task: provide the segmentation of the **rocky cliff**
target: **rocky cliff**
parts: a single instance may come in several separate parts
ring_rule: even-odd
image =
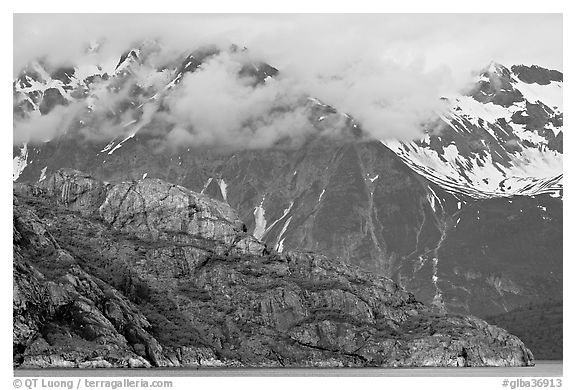
[[[172,128],[162,121],[163,105],[173,99],[177,100],[185,79],[202,75],[204,66],[219,53],[215,48],[197,51],[157,68],[148,66],[144,52],[128,50],[113,69],[91,67],[94,75],[79,68],[46,70],[48,64],[36,64],[23,71],[14,83],[14,112],[18,122],[48,115],[55,110],[70,110],[79,104],[86,108],[49,141],[14,145],[14,180],[25,183],[43,182],[60,168],[69,167],[86,172],[103,181],[133,181],[148,177],[165,180],[228,203],[238,211],[249,232],[278,252],[285,250],[309,250],[342,260],[390,278],[414,293],[417,299],[442,311],[488,317],[533,303],[562,300],[562,73],[542,68],[493,64],[479,73],[470,90],[444,98],[448,111],[425,126],[423,138],[412,142],[367,140],[361,123],[349,115],[314,98],[303,96],[296,104],[313,130],[302,143],[288,146],[282,141],[266,148],[219,150],[191,145],[159,150]],[[281,72],[263,62],[238,67],[238,79],[264,86]],[[171,75],[158,87],[145,86],[159,75]],[[143,113],[158,103],[159,112],[151,118]],[[292,131],[300,133],[302,125],[294,121]],[[107,114],[104,123],[99,121],[103,108]],[[93,130],[103,137],[85,137]],[[117,188],[119,198],[129,188]],[[198,108],[193,105],[185,109],[194,112]],[[129,224],[145,223],[142,218]]]
[[[361,122],[341,110],[306,94],[288,107],[275,105],[273,112],[297,111],[306,117],[306,125],[291,120],[289,134],[307,134],[299,143],[285,139],[264,147],[245,149],[231,136],[231,150],[186,143],[166,149],[161,147],[175,128],[165,121],[166,110],[186,92],[186,80],[202,77],[211,61],[240,54],[238,48],[200,48],[164,59],[161,64],[149,61],[160,47],[143,42],[109,63],[112,67],[78,65],[74,68],[58,68],[40,60],[23,69],[13,83],[15,124],[69,113],[70,118],[53,137],[14,145],[13,178],[22,184],[43,182],[60,168],[69,167],[85,172],[103,181],[134,181],[144,178],[162,179],[225,202],[237,210],[248,231],[275,250],[310,250],[388,277],[415,294],[417,299],[442,311],[488,317],[533,303],[562,300],[562,142],[563,136],[562,73],[534,66],[504,66],[494,63],[480,71],[467,90],[442,98],[448,110],[424,126],[421,140],[368,140]],[[249,52],[241,50],[243,58],[234,69],[234,79],[264,88],[282,78],[282,71],[260,62],[251,62]],[[145,217],[132,221],[114,220],[115,226],[145,224]],[[185,112],[199,113],[204,110],[197,104],[185,105]],[[117,189],[119,201],[129,185]],[[155,235],[154,226],[138,234]],[[211,93],[211,85],[202,85],[203,93]],[[227,117],[224,107],[214,117]],[[215,221],[203,225],[200,229],[211,229]],[[131,188],[129,193],[136,196],[140,188]],[[269,101],[256,111],[267,110]],[[13,132],[20,137],[18,125]]]
[[[413,295],[389,279],[316,253],[287,251],[279,253],[247,233],[236,212],[224,203],[155,178],[109,185],[74,170],[60,170],[37,185],[14,184],[14,365],[20,367],[63,367],[234,366],[533,366],[534,358],[517,337],[474,317],[441,314],[417,301]]]

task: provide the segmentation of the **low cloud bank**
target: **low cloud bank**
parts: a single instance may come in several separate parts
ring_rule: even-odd
[[[81,104],[59,106],[46,115],[33,117],[14,123],[14,142],[42,141],[62,133],[81,120],[80,131],[90,140],[108,139],[129,135],[142,129],[163,136],[167,146],[203,146],[233,148],[258,148],[271,146],[281,140],[298,143],[315,129],[302,97],[313,96],[358,120],[369,136],[378,139],[392,138],[411,139],[421,136],[425,124],[434,120],[445,107],[439,96],[466,88],[474,72],[493,60],[504,62],[534,62],[561,69],[562,21],[559,15],[343,15],[18,15],[15,19],[15,72],[33,59],[44,58],[47,63],[74,65],[88,62],[114,63],[126,49],[146,39],[153,39],[159,44],[142,65],[133,69],[133,80],[115,90],[103,92],[96,106],[89,110]],[[134,95],[134,87],[161,92],[173,75],[173,70],[154,71],[159,65],[207,44],[229,47],[233,43],[249,48],[250,55],[226,52],[208,59],[195,72],[186,74],[175,89],[157,100],[150,100],[148,95]],[[241,67],[265,61],[281,70],[279,76],[257,85],[252,78],[239,76]],[[526,35],[518,41],[519,30]],[[92,41],[92,51],[86,51]]]

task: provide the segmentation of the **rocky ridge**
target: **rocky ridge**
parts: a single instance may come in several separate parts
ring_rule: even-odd
[[[146,57],[156,49],[152,43],[133,48],[107,66],[54,69],[43,63],[31,64],[14,82],[14,111],[16,120],[25,120],[82,103],[88,110],[71,122],[67,132],[44,143],[16,145],[14,149],[14,177],[18,182],[41,183],[61,167],[73,167],[104,181],[135,181],[145,177],[162,179],[225,202],[238,211],[249,232],[278,252],[289,249],[309,250],[342,260],[391,278],[415,294],[417,299],[447,311],[483,317],[505,312],[530,303],[562,299],[562,73],[534,66],[513,66],[509,68],[495,63],[480,73],[469,90],[446,99],[450,109],[435,123],[428,124],[429,132],[422,140],[406,143],[363,140],[361,125],[348,115],[310,96],[300,101],[316,130],[300,147],[287,148],[281,145],[263,149],[224,152],[201,148],[184,148],[160,154],[155,147],[162,122],[148,122],[147,110],[179,90],[181,82],[223,51],[215,48],[197,49],[152,68]],[[114,100],[106,115],[118,129],[110,139],[87,142],[82,135],[85,128],[108,129],[94,120],[98,110],[108,106]],[[246,62],[237,75],[263,86],[279,73],[268,64]],[[321,136],[339,129],[353,137],[342,139]],[[127,112],[134,112],[131,122],[126,119]],[[149,80],[164,80],[154,87]]]
[[[534,364],[534,358],[517,337],[474,317],[441,314],[422,304],[393,281],[318,254],[289,251],[278,253],[248,234],[234,211],[226,204],[158,179],[146,179],[128,183],[108,184],[75,170],[60,170],[39,185],[14,184],[14,364],[19,367],[55,367],[242,366],[518,366]]]

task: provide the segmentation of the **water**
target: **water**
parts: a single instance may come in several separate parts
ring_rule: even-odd
[[[84,377],[279,377],[283,376],[294,377],[421,377],[558,377],[563,375],[563,366],[562,361],[538,361],[534,367],[482,367],[474,368],[470,367],[458,368],[328,368],[324,369],[312,368],[218,368],[186,369],[159,368],[151,369],[39,369],[23,369],[14,371],[14,377],[71,377],[75,376]]]

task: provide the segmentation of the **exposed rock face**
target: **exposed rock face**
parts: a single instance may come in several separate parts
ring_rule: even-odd
[[[539,66],[533,65],[529,67],[524,65],[513,65],[511,68],[512,72],[518,75],[518,78],[524,82],[529,83],[536,83],[540,85],[547,85],[554,81],[561,82],[563,81],[563,75],[560,71],[546,69]]]
[[[67,251],[63,250],[32,212],[18,207],[16,201],[14,211],[14,288],[13,292],[14,328],[14,362],[25,367],[94,367],[117,366],[121,367],[150,366],[149,361],[154,361],[154,351],[161,347],[145,329],[150,329],[150,324],[134,305],[127,300],[116,290],[101,280],[84,272],[77,262]],[[145,346],[149,353],[139,357],[130,346],[138,343]],[[39,269],[50,270],[54,273],[41,273]],[[33,265],[29,259],[36,259]]]
[[[247,228],[239,219],[237,213],[227,205],[211,198],[191,191],[181,186],[170,184],[158,179],[143,179],[139,181],[118,183],[114,185],[106,184],[78,171],[67,169],[61,169],[33,190],[55,198],[57,202],[85,216],[98,217],[115,229],[136,234],[140,238],[154,240],[179,235],[184,242],[188,236],[195,236],[218,241],[228,246],[239,240],[237,247],[247,250],[262,251],[263,247],[245,233]],[[25,186],[22,191],[28,191]]]
[[[147,179],[157,178],[178,184],[204,195],[224,200],[237,211],[249,231],[275,250],[307,250],[338,258],[369,271],[391,278],[415,294],[418,300],[450,312],[475,315],[482,318],[533,302],[562,299],[562,199],[545,194],[534,196],[517,196],[509,198],[477,199],[450,193],[413,172],[396,155],[380,142],[354,143],[327,142],[321,139],[312,140],[299,150],[268,149],[221,155],[192,149],[169,155],[153,154],[144,136],[136,136],[111,155],[101,154],[97,163],[84,156],[97,153],[103,147],[77,142],[72,139],[60,140],[42,149],[43,156],[35,156],[35,162],[46,161],[48,179],[52,167],[69,166],[84,169],[96,178],[113,181],[137,181],[147,173]],[[39,173],[23,174],[23,179],[37,181]],[[499,288],[498,277],[508,288]]]
[[[50,178],[42,183],[41,189],[45,189],[48,196],[55,197],[58,203],[67,205],[71,210],[75,210],[87,215],[92,214],[97,207],[102,203],[105,198],[106,190],[105,186],[102,182],[95,180],[89,175],[76,171],[63,169],[50,176]]]
[[[289,251],[279,254],[245,233],[234,211],[226,204],[159,180],[144,180],[132,183],[104,184],[80,172],[61,170],[40,186],[15,186],[14,212],[14,364],[21,367],[131,367],[168,366],[448,366],[533,365],[533,356],[517,337],[473,317],[436,314],[393,281],[321,255]]]
[[[112,117],[103,122],[124,129],[113,139],[86,142],[84,132],[103,126],[93,112],[74,119],[65,133],[43,144],[14,145],[14,179],[23,182],[41,182],[62,167],[72,167],[105,181],[135,181],[145,177],[165,180],[230,204],[253,234],[275,250],[309,250],[336,258],[391,278],[414,293],[418,299],[443,311],[487,317],[535,302],[562,300],[562,162],[563,140],[562,73],[535,66],[504,66],[493,64],[482,72],[469,93],[446,96],[450,111],[426,126],[431,131],[423,139],[408,143],[385,141],[362,142],[362,124],[343,112],[309,96],[300,103],[315,131],[302,145],[287,148],[281,143],[267,149],[220,151],[199,147],[184,147],[159,153],[156,147],[173,128],[163,126],[161,120],[148,123],[143,111],[153,95],[158,104],[177,97],[182,79],[202,70],[202,63],[218,55],[219,49],[211,47],[193,51],[157,69],[137,47],[127,50],[112,70],[94,67],[92,76],[66,67],[47,73],[42,64],[31,64],[14,82],[14,115],[23,119],[61,106],[47,88],[55,86],[70,104],[98,102],[98,90],[130,91],[114,105]],[[262,83],[279,72],[267,64],[246,62],[236,75],[249,83]],[[114,224],[142,225],[139,235],[163,235],[142,215],[133,220],[129,213]],[[158,89],[142,88],[144,81],[166,71],[173,72]],[[125,207],[142,208],[136,188],[131,188]],[[199,231],[216,231],[221,227],[215,220],[191,226]],[[126,114],[135,107],[134,122],[124,127]],[[132,184],[117,188],[117,203]],[[245,249],[259,245],[248,238],[242,240]],[[187,229],[167,224],[166,229]],[[321,136],[337,133],[345,138]],[[99,194],[92,201],[100,205]],[[157,49],[141,47],[145,52]]]

